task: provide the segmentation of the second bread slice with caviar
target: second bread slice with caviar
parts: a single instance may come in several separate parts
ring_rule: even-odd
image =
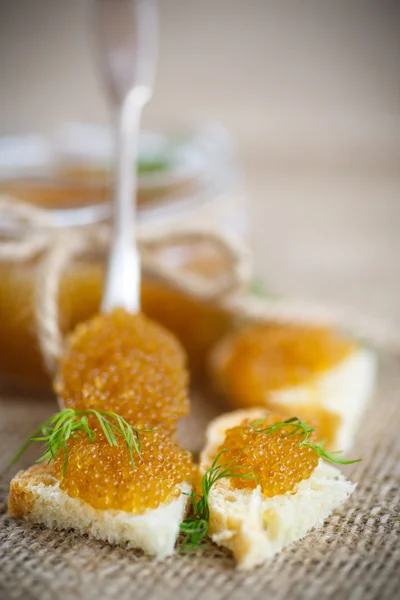
[[[122,439],[118,446],[111,446],[98,429],[97,437],[92,443],[84,436],[68,440],[68,464],[64,463],[65,455],[62,451],[47,465],[36,465],[25,471],[20,471],[11,482],[8,509],[12,517],[38,523],[57,530],[73,529],[82,534],[114,544],[141,549],[146,553],[161,559],[173,553],[182,522],[187,510],[193,470],[191,454],[179,448],[175,442],[161,430],[142,435],[140,458],[136,455],[134,467],[131,463],[131,457]]]
[[[230,334],[218,343],[211,357],[211,366],[215,385],[226,397],[232,408],[243,409],[262,406],[288,416],[296,415],[316,425],[322,439],[326,439],[327,449],[346,451],[352,447],[359,423],[374,389],[376,373],[376,357],[373,351],[360,345],[347,336],[331,328],[279,323],[260,323]]]
[[[229,449],[220,455],[219,461],[226,462],[236,466],[232,472],[247,475],[254,473],[257,479],[235,477],[219,479],[211,488],[208,497],[209,519],[209,533],[214,542],[231,550],[240,569],[249,569],[261,564],[292,542],[305,536],[312,528],[321,524],[355,489],[355,484],[348,481],[336,467],[324,461],[308,446],[298,447],[302,439],[300,432],[291,435],[295,427],[283,427],[270,434],[261,431],[280,421],[277,417],[269,416],[266,421],[261,420],[265,415],[265,411],[253,409],[244,411],[237,411],[223,415],[213,421],[208,428],[206,442],[200,461],[200,473],[204,474],[224,447]],[[245,423],[246,430],[241,430],[240,426]],[[238,469],[236,465],[242,465],[243,469]]]

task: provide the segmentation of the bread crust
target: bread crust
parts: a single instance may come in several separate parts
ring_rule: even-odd
[[[42,482],[46,485],[53,485],[57,482],[56,478],[52,475],[48,465],[35,465],[24,471],[20,470],[14,477],[10,484],[10,492],[8,500],[8,510],[10,515],[15,518],[23,518],[28,516],[31,512],[34,506],[35,498],[31,488],[32,485],[37,485]]]

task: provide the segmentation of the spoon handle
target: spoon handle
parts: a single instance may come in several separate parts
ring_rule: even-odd
[[[140,309],[140,260],[135,238],[136,197],[137,193],[137,165],[140,122],[142,105],[135,101],[134,95],[129,95],[117,110],[116,139],[116,156],[113,210],[113,228],[106,282],[101,311],[106,312],[116,307],[121,307],[136,314]]]
[[[94,0],[94,22],[99,52],[100,63],[110,100],[117,113],[116,134],[116,155],[113,210],[113,229],[105,289],[103,294],[102,311],[106,312],[116,307],[121,307],[135,313],[140,311],[140,261],[135,239],[137,180],[137,166],[140,118],[143,107],[151,97],[154,77],[157,51],[157,0]]]

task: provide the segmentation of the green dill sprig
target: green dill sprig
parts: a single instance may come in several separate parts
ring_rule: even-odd
[[[245,468],[234,463],[234,460],[218,464],[222,454],[228,450],[227,447],[217,454],[210,468],[203,474],[201,482],[202,493],[200,494],[193,491],[190,493],[192,505],[192,515],[185,519],[180,525],[180,529],[184,536],[182,550],[189,551],[200,546],[202,542],[207,535],[209,530],[209,523],[210,515],[208,502],[210,491],[216,482],[224,478],[235,477],[246,479],[258,479],[254,473],[242,473],[238,470]]]
[[[267,284],[263,280],[258,278],[254,278],[254,279],[250,281],[248,288],[250,294],[262,299],[266,299],[267,298],[271,300],[275,300],[279,299],[279,296],[269,288]]]
[[[360,461],[361,459],[350,460],[339,458],[337,455],[342,453],[342,451],[328,451],[323,448],[325,441],[318,444],[315,444],[309,441],[311,435],[316,429],[310,426],[306,422],[302,421],[297,417],[293,417],[281,422],[279,422],[267,427],[259,429],[258,426],[264,421],[265,417],[263,417],[251,423],[251,426],[256,433],[260,433],[271,434],[281,429],[292,429],[288,434],[289,436],[296,435],[303,436],[303,440],[299,442],[299,447],[308,447],[315,451],[319,457],[330,463],[339,464],[352,464]]]
[[[125,442],[131,461],[132,469],[135,469],[134,452],[141,459],[142,444],[139,433],[143,432],[147,433],[155,430],[141,430],[133,428],[127,421],[115,413],[107,411],[100,411],[93,409],[77,410],[70,408],[66,408],[55,414],[38,428],[32,435],[21,447],[13,459],[12,464],[16,463],[33,442],[43,442],[47,451],[35,462],[42,462],[47,461],[48,465],[62,451],[64,451],[63,475],[65,478],[68,461],[68,439],[73,438],[80,438],[82,434],[87,436],[91,444],[96,439],[96,431],[90,428],[88,417],[92,416],[96,418],[110,446],[119,446],[117,436],[121,437]]]

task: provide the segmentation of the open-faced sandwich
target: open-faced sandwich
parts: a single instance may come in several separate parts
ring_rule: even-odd
[[[261,564],[292,542],[305,536],[312,528],[321,524],[355,489],[355,485],[347,480],[333,463],[353,462],[340,459],[339,454],[325,451],[322,445],[318,443],[313,429],[295,417],[289,419],[258,409],[227,413],[214,420],[208,428],[206,444],[200,459],[201,486],[195,501],[200,516],[206,516],[208,533],[216,544],[226,547],[233,552],[239,568],[249,569]],[[206,504],[206,511],[201,512]]]
[[[161,327],[140,315],[133,316],[120,309],[78,327],[72,336],[61,364],[56,388],[64,409],[39,428],[35,436],[46,444],[45,464],[36,465],[23,472],[19,472],[11,482],[8,510],[12,516],[58,529],[73,529],[99,539],[141,549],[161,559],[172,553],[187,509],[193,474],[192,454],[181,449],[176,441],[176,428],[179,418],[188,412],[189,405],[184,353],[175,338]]]

